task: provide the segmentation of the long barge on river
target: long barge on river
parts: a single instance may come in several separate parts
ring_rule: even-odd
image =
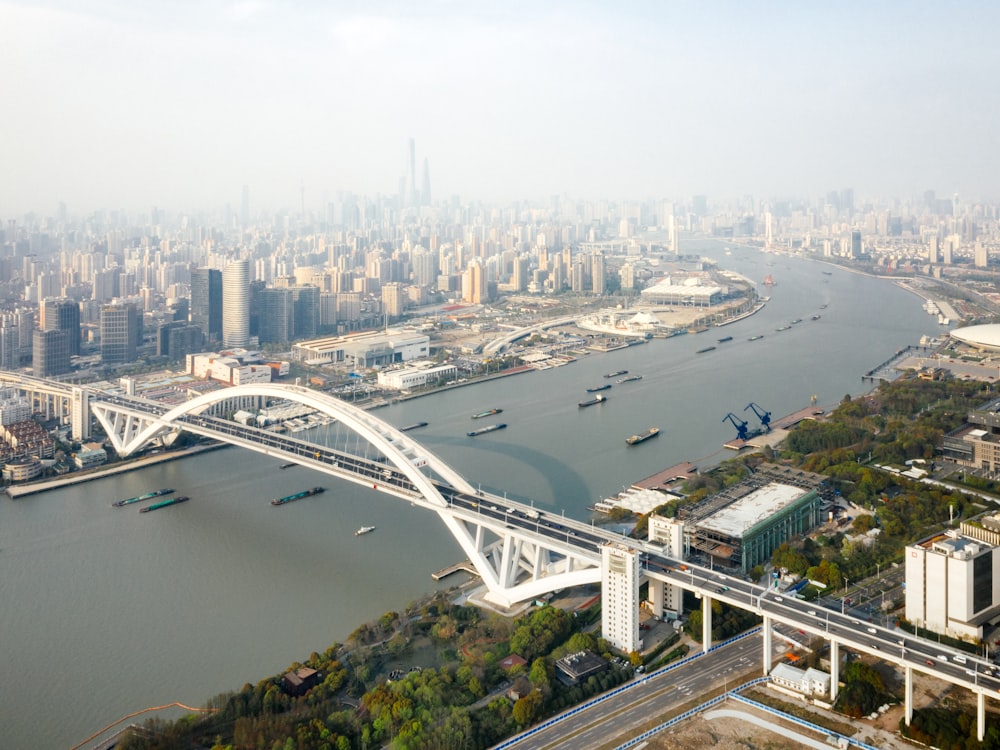
[[[285,497],[272,499],[271,504],[277,506],[283,505],[294,501],[300,499],[322,493],[326,488],[318,486]]]
[[[155,490],[142,495],[126,499],[116,501],[112,503],[113,507],[121,507],[172,493],[174,490],[170,488],[164,488],[162,489]]]
[[[162,501],[140,509],[140,513],[145,513],[167,507],[185,502],[191,499],[187,496],[178,496],[176,497]]]
[[[467,432],[467,437],[473,437],[494,431],[504,429],[507,427],[506,423],[500,423],[496,424],[493,424],[482,428]]]

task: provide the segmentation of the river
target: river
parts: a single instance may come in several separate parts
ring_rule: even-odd
[[[4,748],[70,747],[126,713],[175,701],[200,706],[209,696],[267,677],[347,636],[358,624],[403,606],[436,587],[429,574],[464,557],[435,515],[383,495],[300,467],[280,471],[279,462],[233,447],[121,475],[0,503],[0,671],[8,681],[0,716]],[[770,272],[776,282],[765,310],[727,327],[585,357],[564,367],[514,376],[392,405],[375,413],[396,426],[425,419],[430,425],[410,434],[477,485],[580,518],[588,518],[587,506],[640,478],[686,459],[707,467],[727,455],[720,445],[736,433],[724,419],[729,411],[757,425],[746,405],[753,400],[776,418],[806,406],[814,394],[822,406],[868,390],[860,375],[937,328],[917,297],[886,282],[807,261],[771,255],[730,244],[704,242],[699,250],[757,282]],[[189,503],[144,515],[134,507],[111,508],[111,501],[167,486],[192,497]],[[623,368],[644,377],[639,381],[614,385],[603,405],[578,409],[586,387],[606,383],[603,373]],[[474,438],[466,437],[471,414],[495,406],[509,429]],[[270,506],[270,498],[323,484],[328,492],[280,507]],[[653,425],[662,428],[658,439],[629,448],[623,438]],[[695,353],[725,334],[734,337],[711,352]],[[355,538],[353,531],[364,524],[378,527],[374,533]],[[776,333],[798,317],[802,322]]]

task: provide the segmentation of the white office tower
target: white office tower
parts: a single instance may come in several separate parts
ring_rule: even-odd
[[[223,291],[223,346],[229,348],[245,348],[249,346],[249,264],[247,260],[238,260],[226,266],[222,271]]]
[[[1000,546],[1000,523],[994,518],[979,518],[980,525],[962,523],[962,533],[955,532],[921,541],[906,548],[905,569],[905,617],[911,624],[939,633],[965,639],[982,639],[1000,612]]]
[[[684,523],[675,519],[659,516],[654,513],[648,516],[648,541],[662,546],[664,555],[677,560],[687,560],[688,550],[684,541]],[[648,580],[648,601],[655,615],[672,619],[678,619],[683,611],[683,589],[678,586],[651,579]]]
[[[616,648],[626,653],[641,650],[641,643],[639,637],[639,556],[637,552],[622,544],[610,542],[602,546],[602,637]]]

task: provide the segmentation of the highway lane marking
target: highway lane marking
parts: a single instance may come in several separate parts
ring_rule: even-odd
[[[597,730],[599,726],[618,716],[634,709],[653,699],[659,698],[678,689],[673,685],[662,688],[648,694],[643,701],[638,702],[634,701],[609,712],[604,713],[595,720],[586,719],[587,723],[572,732],[562,735],[556,739],[545,744],[534,746],[539,750],[558,747],[568,740],[581,737]]]

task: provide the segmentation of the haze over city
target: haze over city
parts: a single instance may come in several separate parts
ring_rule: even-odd
[[[849,185],[861,196],[918,194],[928,189],[969,200],[997,198],[991,177],[1000,170],[1000,154],[992,147],[1000,93],[988,76],[1000,63],[994,37],[1000,7],[992,3],[841,3],[825,6],[785,3],[504,3],[496,6],[453,2],[278,3],[274,2],[50,2],[0,2],[0,95],[7,115],[0,119],[0,216],[52,211],[63,201],[73,213],[103,208],[200,210],[239,204],[242,186],[248,185],[254,209],[299,209],[318,210],[339,191],[395,194],[409,174],[409,140],[414,138],[418,180],[426,158],[435,201],[452,197],[497,202],[562,194],[583,198],[661,198],[702,193],[714,197],[815,195]]]

